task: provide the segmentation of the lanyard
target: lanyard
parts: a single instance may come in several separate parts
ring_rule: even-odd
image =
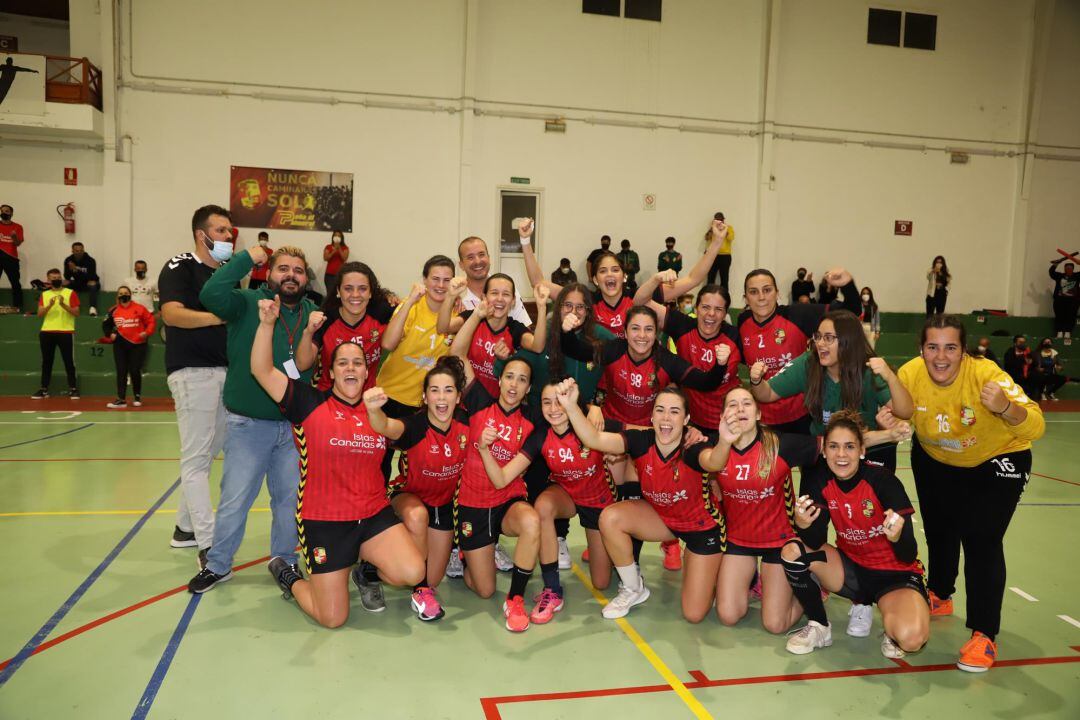
[[[289,346],[289,356],[291,360],[294,356],[294,339],[302,323],[303,315],[302,310],[298,315],[298,316],[295,328],[290,329],[285,320],[283,315],[279,314],[279,320],[281,324],[285,329],[287,335]]]

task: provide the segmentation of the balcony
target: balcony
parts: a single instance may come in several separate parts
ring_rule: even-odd
[[[102,71],[85,58],[43,55],[45,62],[45,114],[22,114],[6,113],[0,114],[0,136],[13,138],[43,138],[69,140],[74,138],[100,140],[104,131],[104,117],[102,111]]]
[[[101,71],[86,58],[76,58],[60,56],[46,56],[46,102],[54,102],[91,105],[98,110],[102,109]]]

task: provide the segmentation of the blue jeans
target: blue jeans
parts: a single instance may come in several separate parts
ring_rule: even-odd
[[[292,426],[288,421],[259,419],[227,412],[227,429],[224,450],[224,469],[221,485],[221,495],[215,521],[213,544],[207,556],[209,570],[222,576],[231,570],[235,554],[243,539],[248,513],[260,490],[265,475],[270,496],[271,522],[270,554],[292,564],[296,562],[297,530],[295,515],[299,475],[299,456],[294,444]]]

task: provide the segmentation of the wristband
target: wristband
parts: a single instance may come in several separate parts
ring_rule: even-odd
[[[756,383],[751,377],[750,382],[751,386],[757,386],[761,384],[763,382],[764,378],[759,379]]]
[[[531,244],[531,236],[527,236],[525,237],[519,237],[520,244],[523,246],[527,246]]]

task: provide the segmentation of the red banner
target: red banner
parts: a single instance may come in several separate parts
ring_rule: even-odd
[[[231,166],[230,208],[233,224],[240,227],[295,230],[333,231],[352,232],[353,174],[344,173]]]

